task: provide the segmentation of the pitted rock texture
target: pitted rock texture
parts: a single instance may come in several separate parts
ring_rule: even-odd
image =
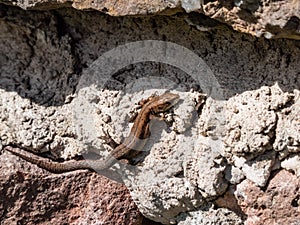
[[[75,128],[78,124],[72,114],[79,80],[99,56],[120,45],[139,40],[166,40],[188,48],[204,60],[211,70],[223,91],[223,98],[213,99],[208,95],[206,101],[196,96],[201,94],[201,83],[197,86],[192,78],[179,69],[162,63],[146,62],[129,65],[116,72],[97,95],[88,96],[86,102],[95,106],[94,118],[97,129],[107,128],[117,141],[121,141],[123,136],[127,136],[132,123],[128,122],[131,113],[137,111],[137,102],[157,91],[161,93],[173,83],[174,92],[181,94],[181,102],[167,115],[168,125],[160,121],[154,124],[151,141],[145,148],[146,152],[134,169],[125,167],[122,171],[134,199],[145,216],[166,223],[197,221],[207,224],[224,220],[238,224],[242,217],[236,211],[222,208],[227,206],[214,206],[208,210],[205,203],[211,204],[222,195],[226,195],[229,187],[251,180],[264,189],[274,168],[281,171],[285,168],[298,174],[299,132],[298,101],[300,83],[299,72],[300,44],[296,41],[283,39],[269,40],[235,32],[219,23],[213,24],[213,29],[203,29],[193,24],[188,15],[183,13],[172,16],[130,17],[111,17],[95,11],[78,11],[68,8],[45,11],[25,11],[2,4],[0,10],[0,107],[0,146],[15,145],[37,152],[47,152],[46,157],[67,159],[87,151],[84,145],[88,139],[80,139]],[[65,187],[64,179],[74,179],[84,187],[89,187],[92,174],[75,172],[61,175],[54,175],[42,170],[32,170],[28,163],[18,165],[21,161],[15,162],[16,157],[6,158],[9,154],[1,152],[1,158],[9,168],[1,171],[15,174],[26,173],[29,183],[48,184],[36,198],[25,197],[26,205],[38,206],[49,200],[42,193],[59,189],[65,198],[72,198],[77,186]],[[85,208],[85,214],[81,218],[95,217],[93,209],[98,210],[99,193],[95,194],[96,207],[86,206],[83,201],[78,203],[78,208]],[[39,211],[33,211],[32,216],[26,215],[26,221],[36,221],[36,214],[40,223],[45,220]],[[0,196],[14,196],[10,200],[14,206],[23,196],[8,192]],[[96,131],[97,153],[103,153],[101,138]],[[98,190],[110,191],[111,186],[106,179]],[[46,209],[57,216],[60,212],[53,203]],[[10,182],[5,175],[2,186],[12,187]],[[24,207],[15,209],[17,215],[24,215]],[[111,211],[103,209],[102,214],[106,217]],[[157,80],[153,83],[148,82],[154,75]],[[42,180],[41,176],[52,178],[46,181]],[[73,217],[62,217],[73,222]],[[64,203],[60,200],[56,203],[60,206]],[[119,211],[114,211],[115,216],[119,215]],[[221,129],[216,130],[221,121]],[[176,219],[181,212],[183,217]]]
[[[27,149],[30,149],[37,152],[42,152],[51,151],[56,158],[61,157],[67,158],[72,157],[81,152],[82,145],[79,141],[74,139],[75,133],[73,125],[72,117],[67,116],[67,114],[71,115],[71,109],[69,105],[53,107],[55,106],[45,107],[34,103],[27,99],[22,99],[16,92],[4,92],[0,90],[1,94],[0,99],[1,124],[0,133],[2,145],[14,144]],[[60,151],[64,148],[64,152]]]
[[[237,186],[235,193],[237,200],[243,211],[248,217],[245,222],[246,225],[279,224],[298,224],[300,220],[300,216],[299,212],[300,208],[300,197],[299,192],[300,178],[287,171],[283,170],[274,173],[267,186],[262,190],[249,181],[245,180]]]
[[[84,9],[94,9],[107,14],[114,16],[137,15],[143,15],[157,13],[161,12],[168,9],[172,9],[178,11],[181,5],[179,0],[170,0],[164,1],[160,0],[142,1],[136,1],[132,0],[128,1],[120,1],[114,2],[110,0],[100,1],[102,2],[97,2],[90,0],[77,0],[73,1],[61,0],[54,3],[50,1],[46,1],[42,2],[38,0],[33,1],[24,3],[20,1],[12,2],[9,0],[4,0],[5,3],[18,6],[24,9],[35,9],[33,8],[42,9],[47,9],[62,7],[71,6],[77,9],[83,10]]]
[[[288,155],[291,155],[298,151],[300,146],[296,141],[300,139],[295,138],[299,134],[300,124],[293,112],[297,112],[298,92],[288,93],[283,92],[276,84],[271,87],[263,87],[257,90],[248,92],[232,97],[228,101],[221,104],[210,100],[210,104],[204,106],[200,119],[200,133],[212,138],[218,133],[222,140],[223,152],[220,153],[225,157],[229,164],[225,172],[225,177],[233,184],[239,183],[244,177],[254,182],[257,185],[263,187],[267,182],[276,160],[281,160]],[[276,132],[283,130],[287,130],[284,125],[278,127],[278,121],[283,120],[281,117],[290,118],[286,124],[294,124],[290,128],[288,132],[280,133],[282,135],[288,135],[292,138],[282,138],[282,136],[277,136]],[[276,157],[276,153],[277,149],[272,146],[279,142],[283,146],[293,146],[290,150],[286,147],[284,157]],[[286,111],[291,113],[283,115]],[[220,119],[217,122],[215,118]],[[298,169],[294,166],[295,171]]]
[[[240,219],[244,220],[247,218],[246,214],[242,211],[241,207],[238,202],[237,199],[234,194],[235,192],[236,186],[234,185],[230,185],[232,186],[229,186],[225,194],[217,198],[214,202],[215,206],[219,207],[220,208],[224,208],[229,209],[234,212],[238,215]]]
[[[300,150],[300,94],[299,90],[295,90],[294,95],[293,104],[289,107],[285,109],[280,113],[278,113],[278,120],[276,132],[276,138],[273,145],[274,149],[279,152],[281,158],[284,158],[288,154],[292,153],[299,154]]]
[[[142,0],[118,1],[112,1],[108,0],[97,2],[90,0],[78,0],[68,1],[64,0],[56,1],[42,1],[38,0],[32,1],[23,1],[3,0],[4,3],[20,7],[24,9],[49,9],[68,6],[78,9],[94,9],[113,16],[140,15],[157,14],[173,14],[184,11],[189,13],[195,11],[200,12],[209,17],[218,20],[231,26],[237,31],[249,33],[258,37],[263,36],[267,38],[285,38],[300,39],[300,4],[298,0],[277,1],[265,0],[232,0],[228,1],[216,0],[211,1],[197,0],[169,0],[165,1],[159,0],[146,1]],[[202,16],[188,18],[190,24],[197,27],[197,29],[202,30],[210,29],[210,23],[206,23]]]
[[[272,146],[272,141],[274,141],[277,121],[277,113],[294,106],[296,95],[289,93],[285,93],[276,84],[271,87],[263,87],[254,91],[249,91],[231,98],[219,105],[214,101],[206,101],[199,119],[191,117],[188,118],[195,123],[191,130],[187,128],[182,134],[168,133],[162,132],[161,142],[151,144],[151,151],[143,162],[143,167],[136,167],[125,175],[125,183],[131,188],[131,193],[141,212],[154,220],[166,224],[173,222],[178,211],[190,211],[191,208],[204,206],[205,201],[212,201],[226,192],[229,183],[238,184],[244,179],[254,182],[256,186],[264,187],[268,182],[271,172],[276,168],[276,163],[280,160]],[[210,136],[213,127],[218,128],[209,124],[215,122],[214,110],[221,112],[223,121],[218,121],[223,135],[217,140]],[[194,95],[179,92],[183,101],[180,105],[176,106],[174,110],[174,115],[181,115],[185,117],[180,108],[187,109],[193,101],[188,100]],[[271,138],[264,142],[259,142],[263,147],[253,144],[253,135]],[[231,138],[227,136],[233,129],[247,136],[247,138]],[[186,194],[187,200],[180,197],[177,190],[185,187],[189,190]],[[229,146],[227,141],[233,141],[247,147],[238,151],[233,150],[239,144],[233,143]],[[172,181],[179,173],[182,178],[177,178],[178,181],[186,179],[186,182],[178,182],[175,186]],[[170,201],[166,196],[176,196],[177,201]],[[152,187],[153,185],[161,187],[159,189],[153,188],[149,189],[143,187]],[[161,138],[155,136],[160,133],[154,129],[155,133],[154,138]],[[163,200],[161,204],[157,204],[157,198]],[[195,186],[192,190],[190,184]],[[187,119],[186,124],[191,124]],[[194,194],[198,192],[196,186],[200,195]],[[154,211],[156,216],[152,215]],[[212,107],[215,103],[217,106]]]
[[[258,0],[237,0],[227,1],[218,0],[214,1],[209,1],[204,7],[205,14],[212,18],[217,19],[230,25],[237,31],[249,33],[258,37],[263,36],[266,38],[285,38],[300,39],[300,2],[297,0],[277,1],[265,0],[260,1]]]
[[[197,185],[199,189],[201,194],[207,199],[211,199],[223,194],[226,191],[228,183],[225,179],[224,175],[224,171],[226,167],[226,164],[219,152],[207,146],[203,142],[199,141],[196,145],[195,153],[185,163],[186,165],[184,169],[184,175],[190,180]]]
[[[7,11],[5,6],[1,5],[0,21],[1,57],[1,87],[5,86],[7,91],[17,91],[21,97],[31,99],[38,104],[46,106],[55,105],[61,105],[68,102],[68,99],[73,96],[67,96],[74,91],[76,83],[76,60],[74,53],[72,53],[72,43],[69,35],[61,33],[58,28],[59,24],[58,18],[52,15],[48,11],[43,14],[37,15],[36,20],[25,20],[19,19],[15,20],[15,13],[9,10]],[[48,27],[48,29],[43,29],[35,28],[37,20],[41,27]],[[12,74],[19,74],[19,76],[14,76],[14,82],[10,82]],[[60,65],[60,61],[65,63]],[[30,35],[32,38],[27,39]],[[55,59],[52,55],[56,55]]]
[[[276,112],[288,105],[292,101],[293,97],[291,94],[282,92],[282,90],[276,85],[269,87],[263,87],[258,90],[244,93],[238,96],[231,98],[226,104],[226,130],[224,139],[226,153],[238,155],[248,155],[248,157],[255,157],[258,153],[262,153],[273,148],[271,139],[274,139],[277,123],[277,116]]]
[[[148,186],[143,186],[143,184],[133,188],[131,192],[132,196],[135,201],[139,206],[140,211],[144,214],[149,218],[153,220],[164,224],[168,224],[173,223],[174,219],[179,213],[193,210],[204,204],[204,202],[196,187],[187,180],[183,178],[175,178],[177,177],[163,180],[159,180],[151,182],[145,184]]]
[[[179,215],[176,219],[177,224],[180,225],[197,225],[201,224],[210,225],[220,225],[227,224],[242,225],[243,221],[235,214],[232,211],[222,208],[215,210],[211,208],[205,208],[201,211],[197,211],[188,213],[183,213]]]
[[[5,151],[0,158],[0,166],[1,172],[0,179],[1,187],[0,194],[1,198],[0,203],[0,212],[1,224],[66,224],[107,224],[140,225],[142,222],[142,217],[136,206],[132,200],[129,193],[124,185],[114,182],[98,174],[85,171],[79,171],[67,173],[60,175],[52,174],[18,158]]]

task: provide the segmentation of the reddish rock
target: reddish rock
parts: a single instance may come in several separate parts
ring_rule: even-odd
[[[299,224],[300,218],[300,178],[285,170],[282,170],[274,174],[265,190],[261,189],[248,180],[245,180],[237,186],[235,194],[239,204],[243,211],[247,216],[246,225],[262,225],[284,224],[293,225]]]
[[[125,185],[112,181],[101,175],[83,170],[61,174],[53,174],[41,169],[36,166],[26,162],[21,159],[4,151],[0,158],[0,187],[0,212],[1,224],[73,224],[106,224],[139,225],[141,224],[142,217],[133,201]]]

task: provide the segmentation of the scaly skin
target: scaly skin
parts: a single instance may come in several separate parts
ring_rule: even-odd
[[[6,146],[4,149],[42,168],[55,173],[62,173],[64,172],[82,169],[88,169],[94,171],[100,171],[109,168],[117,162],[117,160],[124,159],[131,159],[137,155],[143,148],[145,144],[147,139],[150,135],[149,124],[152,116],[162,113],[166,111],[172,107],[177,103],[179,99],[179,95],[171,93],[166,93],[159,96],[153,96],[146,100],[143,105],[142,108],[135,119],[133,126],[128,137],[119,145],[115,148],[111,152],[106,159],[90,160],[82,160],[78,161],[72,160],[61,163],[53,161],[49,159],[41,157],[27,151],[25,151],[19,148],[14,148],[10,146]]]

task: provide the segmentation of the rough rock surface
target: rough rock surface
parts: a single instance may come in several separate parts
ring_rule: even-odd
[[[233,29],[243,32],[249,33],[258,37],[263,36],[267,38],[280,37],[296,39],[300,40],[300,4],[298,0],[275,1],[267,0],[232,0],[228,1],[216,0],[212,1],[196,0],[169,0],[165,1],[159,0],[146,1],[142,0],[116,1],[104,0],[106,1],[81,0],[65,1],[67,0],[51,1],[43,1],[37,0],[33,1],[7,0],[3,0],[4,3],[12,5],[18,6],[24,9],[49,9],[61,7],[71,6],[77,9],[94,9],[107,14],[115,16],[134,15],[143,15],[159,13],[160,14],[174,14],[181,11],[191,12],[196,11],[203,13],[211,18],[216,19],[233,27]],[[201,15],[193,16],[188,18],[189,23],[201,30],[206,30],[210,28]]]
[[[219,0],[215,1],[211,1],[206,5],[204,7],[205,14],[212,18],[217,19],[231,25],[236,30],[249,33],[258,37],[263,36],[266,38],[279,37],[299,39],[300,11],[300,2],[297,0],[277,1],[265,0],[242,0],[226,1]]]
[[[241,219],[235,214],[232,211],[222,208],[215,210],[211,208],[206,208],[201,211],[200,211],[185,213],[180,214],[176,219],[177,224],[180,225],[197,225],[201,224],[214,225],[231,224],[238,225],[242,225],[243,223]]]
[[[178,178],[170,178],[169,179],[153,181],[151,186],[151,183],[146,183],[147,186],[140,185],[135,187],[132,186],[132,190],[131,193],[136,202],[139,206],[140,211],[152,220],[160,222],[164,224],[170,224],[174,223],[175,217],[180,213],[193,210],[204,204],[203,198],[201,196],[198,192],[197,188],[193,185],[187,180],[182,178]]]
[[[189,224],[189,220],[201,224],[215,224],[223,220],[238,224],[243,218],[235,208],[218,204],[208,209],[204,208],[228,193],[228,188],[251,181],[255,183],[257,190],[264,190],[274,169],[284,172],[283,167],[298,174],[299,134],[299,91],[300,83],[299,74],[300,42],[285,39],[269,40],[239,33],[217,23],[211,29],[203,29],[190,18],[198,14],[178,14],[174,16],[130,17],[112,17],[93,11],[82,12],[69,8],[47,11],[23,11],[17,8],[1,5],[0,12],[0,146],[15,145],[40,153],[44,151],[46,157],[67,159],[90,150],[104,157],[110,148],[102,143],[101,135],[105,129],[118,141],[127,135],[132,123],[128,123],[130,115],[137,111],[137,102],[156,92],[160,93],[167,89],[180,94],[181,102],[166,115],[167,125],[160,121],[152,125],[152,134],[143,154],[136,166],[117,165],[114,170],[120,173],[138,206],[145,216],[159,222]],[[102,90],[87,94],[85,103],[92,106],[92,121],[96,131],[82,137],[79,131],[84,130],[79,121],[89,124],[84,106],[82,112],[86,120],[80,120],[73,116],[75,103],[80,95],[79,89],[85,92],[89,86],[79,87],[81,78],[88,80],[99,56],[120,45],[139,40],[166,40],[185,47],[203,59],[213,73],[216,83],[223,89],[222,98],[211,98],[209,91],[205,100],[200,96],[205,83],[202,74],[195,80],[182,70],[163,63],[140,62],[125,66],[115,72]],[[5,152],[1,152],[2,168],[3,174],[11,173],[19,179],[25,173],[30,184],[22,189],[25,193],[31,187],[48,185],[33,198],[25,196],[26,205],[41,207],[41,203],[47,204],[48,195],[42,194],[58,189],[69,201],[68,207],[55,195],[47,209],[54,216],[53,221],[61,218],[57,213],[66,212],[75,205],[86,213],[73,212],[78,220],[86,221],[88,217],[94,218],[94,209],[101,213],[102,200],[98,191],[115,191],[114,186],[105,179],[99,183],[99,189],[93,191],[91,202],[97,202],[87,206],[84,201],[78,202],[76,184],[86,191],[100,175],[82,172],[54,175],[42,170],[32,170],[28,163],[18,165],[21,161]],[[24,207],[14,209],[16,214],[27,221],[49,222],[48,214],[32,210],[30,215],[24,213]],[[9,197],[12,206],[23,201],[22,195],[9,194],[1,192],[0,200]],[[11,188],[11,182],[5,174],[1,186]],[[184,55],[179,62],[190,65]],[[295,183],[298,178],[292,175],[289,180]],[[67,178],[75,185],[65,186]],[[126,206],[134,207],[127,197]],[[71,217],[61,217],[71,222]],[[87,149],[90,144],[95,149]],[[21,174],[18,166],[23,166]],[[124,191],[123,185],[117,188]],[[275,181],[274,187],[280,188]]]
[[[184,176],[186,177],[194,183],[196,183],[201,193],[206,199],[210,199],[223,194],[227,188],[227,182],[224,176],[224,171],[226,167],[226,164],[222,158],[221,154],[217,151],[212,150],[212,148],[208,147],[203,142],[199,141],[196,145],[198,147],[194,149],[195,154],[185,162],[186,165],[184,169]]]
[[[5,151],[0,158],[0,165],[1,173],[0,177],[1,189],[0,212],[1,224],[82,224],[132,224],[136,225],[142,223],[142,217],[136,206],[132,200],[128,191],[124,185],[117,183],[95,173],[91,173],[86,171],[79,171],[62,174],[63,175],[52,174],[18,158]]]
[[[31,149],[34,151],[42,150],[40,151],[52,151],[57,157],[62,148],[64,149],[64,155],[59,155],[65,158],[75,156],[78,152],[79,154],[82,147],[82,144],[73,138],[75,134],[73,127],[72,117],[68,117],[66,113],[72,113],[70,108],[68,105],[64,106],[56,106],[44,107],[34,103],[27,99],[22,100],[22,98],[15,92],[5,92],[1,89],[1,99],[0,103],[1,123],[2,125],[0,131],[2,145],[6,145],[13,143],[27,149]]]
[[[245,180],[239,184],[237,186],[235,193],[237,200],[243,211],[248,217],[245,223],[250,225],[267,224],[299,224],[300,218],[299,209],[300,211],[300,197],[299,192],[300,178],[284,170],[275,173],[274,176],[270,179],[269,184],[262,190],[249,181]]]
[[[267,182],[276,160],[276,153],[273,148],[273,143],[279,142],[284,146],[291,146],[290,151],[286,149],[287,153],[284,155],[292,154],[298,152],[299,146],[295,137],[299,134],[300,124],[298,120],[294,120],[295,116],[294,111],[298,111],[296,107],[298,100],[297,91],[293,94],[283,92],[277,85],[270,87],[263,87],[254,91],[249,91],[231,98],[222,105],[212,100],[209,105],[204,106],[200,121],[201,133],[212,138],[218,134],[223,141],[223,151],[219,152],[225,157],[229,164],[225,172],[225,177],[233,184],[239,183],[244,177],[254,182],[257,185],[263,187]],[[281,134],[281,128],[285,129],[285,126],[278,126],[278,115],[282,115],[284,111],[292,112],[290,117],[288,113],[283,118],[290,118],[289,123],[294,125],[289,130],[291,138],[282,138],[282,136],[276,136],[276,132]],[[220,111],[223,112],[223,116],[216,116]],[[218,106],[213,107],[213,105],[220,105],[218,109]],[[297,167],[293,166],[296,172]],[[215,118],[220,120],[216,122]],[[288,135],[288,132],[283,133]]]
[[[226,123],[224,140],[226,153],[238,155],[243,155],[247,154],[249,156],[254,157],[259,153],[264,153],[264,152],[272,149],[272,140],[275,136],[277,121],[277,116],[276,112],[285,107],[293,98],[292,94],[284,93],[277,85],[270,87],[262,87],[261,89],[254,91],[246,92],[238,96],[231,98],[226,104]]]
[[[298,155],[295,155],[288,157],[284,160],[281,163],[281,167],[288,170],[294,171],[294,172],[299,178],[300,174],[300,156]]]
[[[276,132],[276,138],[273,145],[274,149],[279,152],[281,158],[284,158],[288,154],[292,153],[299,154],[300,150],[300,141],[299,143],[300,137],[300,95],[299,90],[295,90],[294,95],[293,104],[289,107],[285,109],[280,113],[278,113],[278,120]]]

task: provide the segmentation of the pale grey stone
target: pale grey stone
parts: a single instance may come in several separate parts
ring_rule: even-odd
[[[252,158],[259,154],[272,149],[271,139],[275,137],[275,133],[277,122],[276,110],[288,104],[292,98],[291,94],[283,92],[277,84],[271,87],[263,87],[258,90],[246,92],[230,99],[226,103],[226,124],[224,140],[226,153],[243,156],[247,155],[248,158]]]
[[[210,199],[215,197],[224,193],[227,187],[227,182],[224,178],[224,171],[226,167],[226,163],[223,158],[221,154],[207,145],[207,141],[203,140],[198,140],[195,145],[194,153],[185,161],[184,166],[184,176],[188,178],[192,183],[196,184],[200,191],[200,192],[205,198]]]
[[[263,187],[267,182],[271,172],[272,167],[275,161],[275,153],[276,152],[272,151],[271,152],[267,152],[255,158],[256,159],[246,161],[244,165],[242,166],[242,170],[247,178],[257,185]]]
[[[277,112],[278,118],[276,133],[276,138],[273,145],[274,149],[279,152],[281,158],[285,158],[288,154],[293,153],[300,153],[300,94],[299,90],[295,90],[293,100],[294,104],[278,113]]]
[[[193,185],[185,178],[168,178],[170,179],[158,180],[153,180],[153,183],[149,183],[139,184],[135,189],[131,190],[132,197],[135,201],[138,206],[140,211],[149,218],[155,221],[160,222],[164,224],[168,224],[172,223],[177,215],[182,212],[194,210],[196,208],[204,204],[204,200],[197,190],[197,188]],[[143,193],[143,196],[140,194]]]
[[[182,213],[176,217],[176,221],[178,222],[178,225],[242,225],[243,223],[242,219],[237,215],[233,212],[227,209],[223,208],[216,209],[210,208],[205,208],[207,209],[183,213]]]
[[[281,162],[281,167],[285,169],[294,171],[297,176],[300,177],[300,156],[298,155],[293,155],[295,156],[291,156],[287,158]]]
[[[239,183],[243,180],[245,176],[243,171],[241,169],[231,165],[227,167],[225,171],[225,177],[231,184],[235,184]]]

